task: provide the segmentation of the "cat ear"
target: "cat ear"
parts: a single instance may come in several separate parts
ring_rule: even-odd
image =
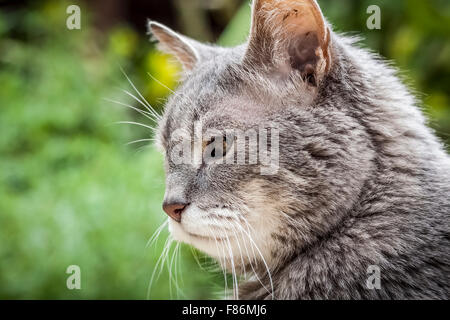
[[[258,65],[273,66],[281,72],[286,73],[296,70],[312,85],[316,85],[330,69],[331,64],[330,49],[330,31],[319,6],[315,0],[253,0],[251,33],[245,58],[245,62],[252,66]]]
[[[149,21],[148,24],[149,33],[159,42],[158,48],[162,51],[175,57],[181,64],[186,72],[193,69],[200,59],[200,55],[195,46],[196,42],[193,40],[179,34],[167,27],[159,23],[153,21]]]

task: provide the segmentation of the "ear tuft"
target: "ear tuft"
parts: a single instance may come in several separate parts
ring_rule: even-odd
[[[173,56],[180,62],[183,67],[184,71],[189,71],[193,69],[199,60],[199,54],[191,43],[192,40],[179,34],[167,27],[159,23],[148,20],[148,26],[149,34],[151,34],[153,39],[159,42],[158,48],[162,51]]]

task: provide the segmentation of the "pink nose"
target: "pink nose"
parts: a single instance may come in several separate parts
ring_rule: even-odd
[[[163,205],[163,209],[167,215],[177,222],[181,222],[181,217],[182,213],[186,207],[187,206],[186,204],[176,203],[164,203]]]

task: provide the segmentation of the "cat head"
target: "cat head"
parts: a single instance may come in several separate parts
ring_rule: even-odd
[[[149,22],[150,31],[163,51],[173,55],[183,66],[183,80],[166,105],[163,118],[158,125],[157,141],[165,155],[166,189],[163,207],[169,217],[169,229],[176,240],[188,243],[216,258],[226,267],[242,271],[246,268],[276,268],[278,261],[323,235],[336,224],[353,204],[370,168],[372,152],[367,134],[360,122],[350,114],[352,102],[343,97],[346,86],[340,60],[342,56],[338,43],[315,0],[255,0],[253,4],[251,33],[247,43],[234,48],[224,48],[203,44],[183,36],[156,22]]]

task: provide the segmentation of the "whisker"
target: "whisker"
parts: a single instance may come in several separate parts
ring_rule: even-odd
[[[220,269],[221,271],[222,269],[216,265],[219,263],[215,260],[208,261],[206,257],[203,257],[203,262],[199,260],[198,254],[194,249],[192,246],[189,246],[191,252],[194,259],[201,270],[205,272],[214,272]],[[209,262],[209,264],[206,263]]]
[[[169,240],[169,237],[167,237],[165,243],[163,250],[160,255],[157,261],[153,271],[152,274],[151,279],[150,279],[147,291],[147,300],[149,299],[152,286],[154,278],[156,271],[158,268],[160,261],[161,260],[167,244]]]
[[[176,278],[178,282],[178,275],[180,276],[181,284],[184,285],[184,283],[182,275],[182,270],[180,266],[181,254],[180,255],[181,249],[181,244],[178,248],[176,255]],[[180,293],[182,296],[182,297],[186,298],[186,297],[183,291],[180,288]]]
[[[148,110],[153,113],[159,119],[161,119],[161,116],[158,114],[157,113],[146,100],[133,83],[126,73],[122,67],[120,67],[121,70],[125,77],[132,87],[142,100],[146,103],[147,107]]]
[[[230,226],[232,231],[233,231],[234,235],[237,240],[236,242],[238,247],[241,259],[241,261],[244,271],[244,276],[246,273],[245,264],[244,260],[243,255],[239,241],[237,233],[237,229],[235,229],[234,225],[235,224],[229,221],[225,220],[225,223]]]
[[[170,92],[176,96],[179,95],[181,95],[187,98],[190,102],[190,103],[194,104],[193,100],[187,95],[180,91],[178,92],[173,91],[173,90],[164,84],[151,74],[148,71],[147,73],[152,79],[153,80],[159,84],[163,87],[170,91]]]
[[[151,142],[156,140],[154,139],[150,139],[151,138],[147,139],[141,139],[133,141],[130,142],[125,144],[126,145],[130,145],[142,142]]]
[[[157,130],[156,129],[152,127],[151,126],[136,122],[128,121],[118,121],[120,122],[115,122],[115,124],[127,124],[141,126],[149,129],[153,131]]]
[[[174,277],[172,274],[172,269],[175,258],[179,248],[180,244],[181,243],[177,242],[171,258],[169,270],[169,275],[170,283],[172,283],[172,279],[174,279],[175,288],[177,292],[177,300],[179,297],[179,293],[181,290],[179,286],[178,285],[178,278],[176,270],[176,268],[175,267]],[[171,294],[171,300],[172,298],[172,292]]]
[[[253,233],[256,233],[254,229],[249,223],[247,219],[242,214],[239,218],[233,211],[234,216],[239,220],[239,219],[243,221],[245,224],[247,228],[248,233],[251,234],[253,230]],[[252,251],[252,256],[254,260],[255,264],[257,264],[257,256],[255,253],[253,246],[250,247]],[[242,234],[242,231],[241,232]]]
[[[134,151],[134,155],[136,155],[140,153],[145,151],[147,149],[151,149],[153,146],[153,144],[146,144],[144,145],[139,147]]]
[[[254,257],[249,259],[250,266],[255,276],[258,281],[269,294],[270,292],[259,277],[257,272],[254,266],[253,265],[252,260],[255,259],[255,264],[257,264],[256,257],[255,253],[253,249],[253,246],[251,246],[253,256]],[[240,226],[238,222],[240,218],[247,224],[247,228],[249,232],[248,234],[250,234],[249,225],[247,220],[243,216],[239,217],[233,212],[232,214],[235,216],[235,223],[238,227]],[[244,246],[247,253],[247,256],[250,256],[246,243],[243,238],[244,234],[242,231],[244,229],[241,229],[241,233]],[[246,271],[243,272],[246,273]]]
[[[197,252],[196,252],[192,246],[189,247],[193,257],[197,264],[200,268],[202,271],[206,271],[203,267],[203,266],[200,260],[199,260]]]
[[[229,236],[230,235],[226,234],[226,241],[228,249],[228,252],[230,259],[232,273],[233,285],[233,297],[234,299],[238,299],[238,294],[236,291],[238,287],[236,272],[233,255],[232,252],[231,244],[229,240]]]
[[[161,232],[168,223],[170,221],[167,219],[159,226],[153,234],[148,241],[146,245],[146,248],[150,247],[154,243],[161,233]]]
[[[109,102],[122,106],[129,108],[139,113],[144,116],[148,119],[152,121],[156,121],[152,114],[137,108],[122,102],[114,100],[107,98],[101,98],[105,101]]]
[[[156,111],[148,106],[150,104],[146,103],[148,104],[145,103],[134,95],[128,91],[126,90],[122,90],[124,93],[128,95],[134,99],[147,109],[149,114],[153,116],[151,117],[154,117],[155,122],[156,121],[161,119],[160,115],[156,113]]]
[[[172,263],[171,262],[169,267],[169,260],[171,259],[168,259],[166,260],[167,264],[166,264],[169,276],[169,292],[170,300],[173,300],[172,284],[173,280],[172,272],[171,267],[172,267]],[[175,251],[173,251],[172,258],[173,261],[173,258]]]
[[[161,263],[161,268],[159,273],[156,277],[158,279],[162,271],[162,267],[164,263],[165,257],[167,254],[173,241],[170,236],[168,236],[165,243],[163,250],[159,258],[158,259],[152,274],[147,293],[147,299],[149,299],[151,291],[153,284],[153,282],[155,279],[156,272],[158,271],[158,267]]]
[[[225,298],[227,297],[228,287],[228,283],[226,269],[226,261],[225,257],[224,246],[221,246],[223,258],[223,263],[222,265],[222,260],[219,256],[219,263],[221,267],[224,277],[224,292]],[[219,252],[219,245],[216,236],[214,235],[210,226],[208,226],[208,230],[211,235],[212,238],[214,239],[217,251]]]
[[[271,292],[269,291],[267,292],[271,293],[272,297],[273,300],[274,298],[274,293],[272,276],[271,275],[270,270],[266,261],[259,248],[256,244],[251,236],[252,235],[247,234],[249,239],[254,246],[260,256],[263,263],[266,269],[267,274],[269,278],[271,288]],[[246,232],[239,224],[238,226],[245,232]]]
[[[254,260],[256,266],[257,262],[256,257],[252,244],[251,246],[252,254],[253,254],[252,258],[249,259],[250,266],[257,280],[268,293],[270,293],[270,291],[264,284],[261,279],[258,275],[258,273],[255,268],[253,264],[252,260]],[[250,256],[248,249],[244,241],[244,245],[248,256]],[[241,229],[241,233],[243,239],[244,234]]]
[[[167,89],[172,93],[175,94],[175,91],[174,91],[170,88],[164,84],[155,77],[149,72],[147,72],[148,76],[153,80],[162,86]]]

